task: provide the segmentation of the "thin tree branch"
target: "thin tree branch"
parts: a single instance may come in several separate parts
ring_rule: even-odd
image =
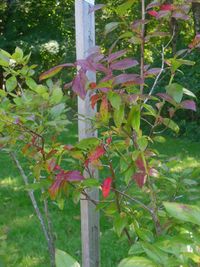
[[[50,244],[51,242],[45,222],[39,208],[36,200],[34,194],[33,190],[29,189],[28,192],[28,194],[30,198],[35,211],[41,226],[46,240],[47,242],[50,255],[50,260],[51,258],[51,248]],[[24,170],[16,156],[15,153],[11,152],[10,155],[14,162],[19,172],[23,179],[25,185],[28,186],[29,184],[28,178]],[[51,260],[51,267],[55,267],[55,260],[53,263]]]

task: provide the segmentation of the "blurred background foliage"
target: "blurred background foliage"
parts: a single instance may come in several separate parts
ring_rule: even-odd
[[[27,53],[31,52],[31,64],[38,64],[38,71],[41,72],[63,62],[75,62],[75,30],[74,7],[74,0],[0,0],[0,48],[12,53],[17,45]],[[99,0],[95,3],[107,4],[109,8],[96,12],[96,37],[98,46],[102,44],[106,52],[118,38],[127,32],[127,27],[136,19],[140,19],[140,1],[135,1],[126,15],[120,18],[116,16],[116,8],[121,4],[125,2],[124,0]],[[160,25],[158,21],[148,15],[147,16],[151,21],[146,28],[147,33],[152,32],[158,29],[169,33],[174,29],[175,35],[170,47],[167,49],[167,56],[171,57],[178,51],[188,47],[188,45],[199,31],[200,19],[200,3],[194,2],[190,11],[190,19],[186,21],[179,20],[178,22],[174,19],[168,20]],[[199,84],[200,70],[200,51],[199,48],[190,53],[186,58],[197,62],[193,68],[183,67],[181,72],[175,77],[175,81],[181,84],[195,93],[197,97],[197,107],[200,103],[200,88]],[[191,138],[197,141],[200,139],[199,121],[200,117],[200,109],[196,112],[180,111],[176,118],[181,126],[181,135]],[[150,64],[155,67],[160,67],[161,63],[161,57],[160,53],[162,44],[169,40],[169,36],[164,37],[156,36],[150,42],[146,44],[146,53],[145,51],[146,64]],[[127,38],[120,38],[116,45],[115,50],[126,48],[128,44],[129,51],[135,58],[139,58],[140,54],[139,47],[136,43],[127,43]],[[105,35],[104,32],[105,26],[110,22],[120,22],[118,26],[111,34]],[[67,72],[63,72],[60,77],[64,83],[68,82],[73,74],[68,69]],[[158,90],[161,91],[166,83],[164,77],[160,84],[158,84]],[[169,0],[165,3],[172,3],[176,0]],[[2,78],[2,74],[0,69],[0,81]],[[151,1],[145,1],[147,5]],[[76,100],[72,105],[76,106]]]

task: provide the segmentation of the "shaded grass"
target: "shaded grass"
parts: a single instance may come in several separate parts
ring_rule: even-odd
[[[33,267],[49,267],[49,262],[46,242],[43,236],[39,223],[27,194],[24,190],[23,183],[16,169],[7,155],[1,153],[0,158],[1,165],[0,178],[0,233],[0,257],[6,254],[6,266]],[[50,203],[51,217],[53,222],[54,232],[56,240],[56,247],[66,251],[80,261],[81,259],[80,221],[79,206],[74,205],[71,200],[67,200],[64,210],[60,211],[54,203]],[[200,168],[199,154],[199,143],[193,143],[186,140],[173,139],[169,139],[167,143],[161,144],[156,148],[161,152],[168,155],[175,172],[180,172],[187,168]],[[111,224],[103,217],[101,219],[101,249],[102,267],[115,267],[123,257],[127,256],[128,248],[127,242],[123,238],[119,240],[111,228]],[[76,129],[72,128],[66,135],[66,143],[76,141],[77,137],[75,135]],[[39,201],[40,208],[42,208],[42,203]],[[39,195],[36,196],[39,199]]]

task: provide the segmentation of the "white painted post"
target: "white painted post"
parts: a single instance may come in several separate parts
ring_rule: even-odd
[[[81,202],[81,224],[82,246],[82,267],[100,267],[99,244],[99,213],[95,209],[94,204],[87,200],[83,196]],[[95,23],[94,12],[89,13],[89,9],[95,4],[95,0],[75,0],[75,9],[76,31],[76,47],[77,59],[83,59],[87,57],[89,49],[95,46]],[[85,100],[78,98],[78,113],[80,114],[78,123],[79,133],[79,140],[89,137],[97,136],[97,132],[91,131],[91,123],[87,118],[94,117],[95,111],[91,109],[90,100],[89,94],[87,94]],[[98,190],[95,190],[87,192],[92,199],[98,200],[99,196]],[[88,72],[87,75],[88,79],[93,83],[96,79],[96,75],[92,72]],[[97,171],[96,174],[98,176]]]

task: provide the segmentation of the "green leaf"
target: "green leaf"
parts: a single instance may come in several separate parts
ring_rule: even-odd
[[[200,209],[198,206],[192,205],[188,205],[180,203],[166,202],[163,203],[163,204],[165,208],[170,215],[171,216],[182,221],[190,222],[196,224],[200,225]]]
[[[65,109],[65,104],[63,103],[61,103],[55,106],[50,109],[50,113],[53,118],[55,118],[55,119],[63,113]]]
[[[165,143],[166,141],[166,139],[162,136],[156,136],[152,138],[154,139],[153,140],[156,142],[161,143]]]
[[[124,118],[124,105],[122,105],[118,108],[120,109],[115,109],[114,112],[113,116],[114,118],[115,125],[119,128],[123,122]]]
[[[167,254],[166,254],[162,251],[154,246],[154,245],[143,242],[141,242],[143,248],[148,257],[157,263],[162,264],[163,264],[163,260],[165,263],[166,257],[167,259]]]
[[[1,49],[0,50],[0,65],[4,67],[8,67],[9,65],[10,59],[10,55],[5,51]]]
[[[28,77],[27,79],[26,77],[26,83],[29,88],[33,90],[37,87],[37,84],[32,78]]]
[[[191,66],[195,64],[195,62],[189,60],[185,60],[181,59],[171,58],[172,59],[168,59],[167,62],[169,62],[170,66],[171,64],[171,69],[172,73],[175,73],[178,68],[182,65],[189,65]]]
[[[138,137],[137,142],[138,146],[141,151],[145,151],[145,149],[146,149],[148,145],[148,141],[146,136],[143,136],[139,138]]]
[[[22,49],[21,49],[18,47],[17,46],[13,55],[12,54],[12,59],[16,60],[17,61],[21,61],[23,58],[23,53]]]
[[[117,14],[120,16],[123,16],[127,14],[127,10],[130,9],[135,1],[136,0],[129,0],[124,3],[120,5],[115,9]]]
[[[168,118],[164,118],[163,121],[163,123],[164,125],[172,130],[177,133],[179,132],[179,126],[172,120]]]
[[[6,88],[8,92],[10,92],[14,90],[17,86],[17,80],[15,76],[12,76],[6,80]]]
[[[140,106],[138,105],[135,106],[134,105],[129,113],[128,118],[128,122],[136,132],[139,132],[140,126]]]
[[[129,257],[124,259],[119,263],[118,267],[157,267],[157,265],[148,259],[143,257],[133,256],[134,257]]]
[[[53,91],[50,99],[50,103],[53,104],[59,104],[60,102],[63,98],[63,93],[61,88],[57,87],[53,88]]]
[[[121,104],[121,99],[120,95],[112,91],[110,91],[107,96],[108,96],[108,100],[109,100],[113,108],[117,109],[118,110],[120,108]]]
[[[185,88],[183,88],[183,93],[194,98],[196,98],[196,95],[191,91]]]
[[[82,140],[77,144],[76,145],[77,148],[85,150],[91,149],[97,147],[100,143],[99,139],[98,139],[94,137],[89,137],[91,138],[87,138]]]
[[[151,231],[147,229],[141,228],[136,228],[135,230],[140,239],[147,242],[152,243],[154,241],[154,237]]]
[[[114,228],[116,232],[119,237],[121,236],[122,232],[128,223],[128,219],[126,215],[127,214],[121,213],[119,216],[115,217],[114,224],[113,222]]]
[[[180,103],[182,99],[183,95],[183,88],[180,84],[176,83],[173,83],[167,86],[166,87],[166,92],[178,103]]]
[[[136,255],[144,253],[144,250],[141,244],[139,243],[141,242],[137,242],[131,246],[129,251],[128,254],[131,255]]]
[[[143,104],[143,106],[148,112],[147,114],[145,111],[145,114],[151,115],[155,117],[157,114],[156,115],[156,111],[151,105],[145,104]]]
[[[89,179],[85,179],[83,182],[83,185],[87,187],[96,187],[100,186],[100,183],[97,179],[93,178],[87,178]]]
[[[118,27],[119,23],[120,22],[112,22],[108,23],[105,27],[105,35],[106,35],[114,30]]]
[[[71,256],[67,253],[61,250],[57,249],[56,250],[55,255],[56,267],[80,267],[80,264]]]

